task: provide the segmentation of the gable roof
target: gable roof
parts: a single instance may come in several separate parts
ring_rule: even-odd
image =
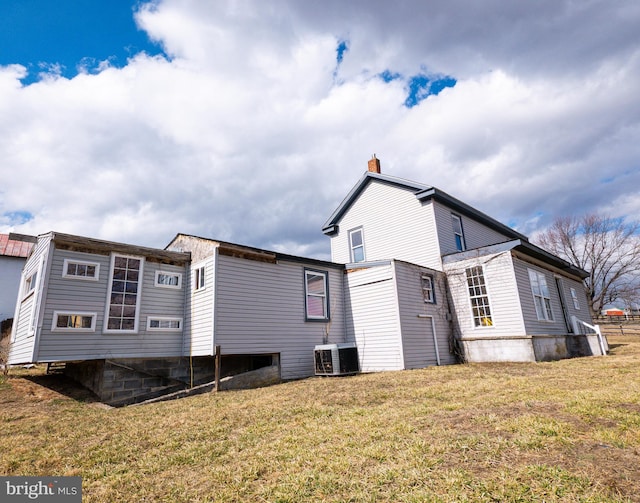
[[[465,203],[434,187],[404,179],[367,171],[361,178],[325,223],[322,228],[323,232],[328,235],[335,234],[338,229],[338,222],[368,185],[374,181],[412,192],[419,201],[424,201],[432,199],[441,203],[461,214],[476,220],[490,228],[511,238],[528,241],[528,237],[516,231]]]
[[[36,241],[36,237],[11,233],[9,234],[0,234],[0,256],[5,256],[23,258],[27,258]]]

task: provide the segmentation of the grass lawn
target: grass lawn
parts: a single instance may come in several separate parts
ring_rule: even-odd
[[[640,337],[610,336],[611,356],[526,364],[472,364],[336,378],[315,378],[254,390],[215,393],[149,405],[109,409],[80,394],[69,396],[54,390],[61,378],[38,376],[43,370],[18,371],[0,383],[0,475],[27,475],[82,476],[84,502],[311,502],[328,501],[355,502],[494,501],[507,502],[571,502],[640,501]]]

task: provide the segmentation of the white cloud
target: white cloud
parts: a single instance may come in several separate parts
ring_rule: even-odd
[[[363,172],[370,154],[377,153],[385,173],[434,185],[527,233],[545,225],[554,215],[600,210],[639,215],[640,149],[640,56],[637,29],[640,13],[635,3],[575,2],[399,2],[288,2],[167,0],[141,9],[136,19],[152,38],[161,42],[171,60],[139,54],[120,69],[104,64],[68,80],[56,74],[26,87],[19,85],[26,69],[17,65],[0,68],[0,176],[0,214],[25,211],[35,218],[17,226],[0,217],[0,231],[15,230],[34,234],[55,230],[152,246],[164,246],[178,231],[328,259],[328,242],[319,228]],[[386,69],[407,77],[426,71],[454,76],[459,82],[409,109],[403,106],[407,82],[399,79],[386,83],[376,76]],[[336,72],[336,48],[343,39],[350,46]]]

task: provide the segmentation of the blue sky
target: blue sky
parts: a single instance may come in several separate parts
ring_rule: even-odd
[[[36,81],[40,72],[55,65],[60,65],[61,75],[69,78],[76,75],[78,65],[86,66],[90,70],[95,68],[99,62],[107,60],[115,67],[125,66],[128,58],[142,51],[152,54],[160,54],[162,50],[159,44],[152,43],[145,32],[138,29],[133,16],[134,4],[127,0],[3,0],[0,4],[0,65],[20,63],[28,69],[29,74],[22,82],[29,83]]]
[[[194,2],[190,0],[126,1],[63,1],[4,0],[0,6],[0,232],[44,233],[53,230],[162,248],[179,231],[297,254],[328,258],[328,242],[319,229],[364,171],[373,152],[381,160],[383,173],[433,185],[531,236],[545,228],[555,216],[599,212],[626,219],[640,219],[640,32],[640,4],[632,0],[580,2],[553,0],[530,2],[452,0],[448,2],[362,0],[311,2],[295,0]]]

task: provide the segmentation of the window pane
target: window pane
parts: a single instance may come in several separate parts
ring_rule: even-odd
[[[307,289],[308,293],[313,294],[324,294],[324,277],[315,275],[307,275]]]
[[[354,262],[363,262],[364,260],[364,249],[363,247],[353,248],[353,253],[354,257],[353,258]]]
[[[307,299],[307,310],[308,316],[313,317],[325,317],[324,306],[324,298],[318,297],[309,296]]]
[[[63,315],[58,315],[58,317],[56,327],[59,328],[65,328],[67,327],[69,322],[68,317],[69,316]]]
[[[361,246],[363,244],[362,235],[362,231],[359,230],[357,231],[352,232],[351,237],[352,241],[352,245],[354,248],[357,247]]]

